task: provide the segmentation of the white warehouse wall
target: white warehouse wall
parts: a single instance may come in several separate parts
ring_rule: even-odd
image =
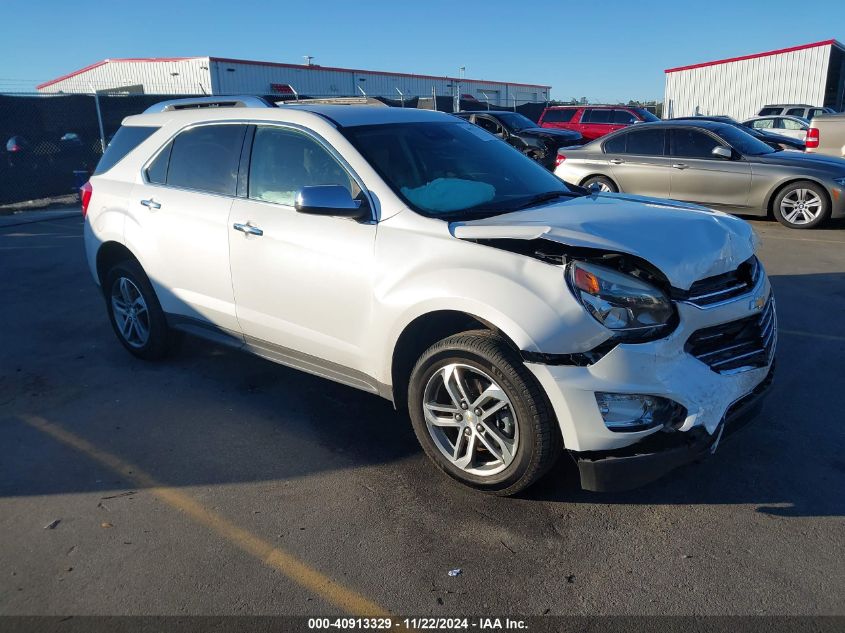
[[[433,87],[438,96],[453,96],[457,80],[453,78],[300,65],[205,57],[191,58],[162,58],[105,60],[37,87],[40,92],[89,93],[93,91],[156,94],[273,94],[271,84],[290,84],[299,94],[318,97],[359,95],[358,85],[370,96],[381,96],[399,99],[398,87],[407,97],[431,96]],[[465,79],[460,81],[460,93],[471,95],[481,102],[486,101],[483,92],[487,94],[491,104],[508,106],[527,102],[541,102],[548,99],[550,90],[548,86]]]
[[[59,79],[37,86],[38,92],[53,93],[90,93],[94,90],[102,92],[121,92],[155,94],[211,94],[211,83],[209,69],[209,57],[173,58],[105,60]]]
[[[831,44],[780,53],[665,72],[664,118],[697,115],[727,115],[742,120],[755,116],[763,105],[774,103],[800,103],[823,106],[826,80],[831,53]]]

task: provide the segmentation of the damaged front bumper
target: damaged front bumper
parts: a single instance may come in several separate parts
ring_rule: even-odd
[[[702,427],[697,427],[688,432],[659,432],[638,443],[621,449],[605,451],[570,452],[578,466],[582,488],[589,491],[606,492],[629,490],[649,483],[684,465],[701,459],[713,453],[722,439],[742,428],[754,419],[762,408],[763,398],[772,382],[774,371],[774,364],[765,379],[753,391],[736,402],[730,407],[715,433],[711,435]]]
[[[565,446],[578,462],[584,488],[590,490],[619,490],[644,484],[683,464],[696,460],[717,445],[722,434],[736,429],[742,418],[753,417],[755,405],[771,381],[771,371],[777,340],[777,325],[774,302],[767,277],[763,274],[754,289],[745,295],[714,305],[702,307],[681,301],[677,302],[679,321],[676,329],[664,339],[638,344],[618,344],[598,360],[587,366],[542,361],[529,355],[525,364],[542,385],[555,412]],[[613,429],[606,410],[600,410],[596,398],[599,393],[652,397],[677,404],[680,414],[669,422],[655,424],[649,428]],[[724,365],[718,353],[708,351],[711,340],[722,341],[720,337],[728,337],[720,346],[738,361]],[[743,353],[751,339],[762,342],[753,354]]]

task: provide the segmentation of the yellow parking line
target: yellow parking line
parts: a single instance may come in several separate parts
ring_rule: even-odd
[[[792,330],[778,328],[778,334],[782,334],[802,336],[826,340],[839,341],[845,341],[845,336],[841,336],[824,334],[804,331]]]
[[[33,428],[74,449],[122,476],[132,480],[138,487],[149,488],[153,495],[170,506],[180,511],[270,567],[279,571],[296,583],[346,612],[356,616],[385,617],[390,614],[387,610],[311,567],[291,554],[274,546],[265,540],[241,528],[215,512],[206,508],[189,496],[174,488],[165,486],[136,466],[98,448],[86,440],[38,416],[22,416],[21,420]]]

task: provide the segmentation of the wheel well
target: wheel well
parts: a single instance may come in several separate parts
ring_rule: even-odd
[[[103,244],[97,252],[96,266],[98,279],[101,286],[104,284],[105,277],[110,269],[116,264],[122,261],[129,260],[137,260],[130,250],[118,242],[111,241]]]
[[[460,311],[441,310],[421,315],[407,325],[399,337],[394,348],[391,371],[393,400],[397,409],[404,408],[406,401],[407,386],[412,369],[423,352],[435,343],[449,336],[470,330],[486,329],[497,333],[518,351],[518,348],[512,340],[494,326],[481,319]]]
[[[766,207],[767,213],[767,217],[774,217],[774,204],[777,197],[783,189],[792,184],[803,181],[812,183],[820,187],[824,195],[828,205],[828,208],[832,210],[832,201],[829,193],[826,187],[821,183],[811,178],[804,177],[802,178],[794,178],[781,184],[773,190],[769,196]]]
[[[610,181],[618,190],[618,185],[615,180],[605,174],[599,173],[594,173],[585,177],[580,181],[579,185],[582,186],[591,178],[600,177]]]

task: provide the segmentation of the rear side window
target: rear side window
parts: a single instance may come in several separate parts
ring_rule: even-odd
[[[608,109],[587,109],[582,116],[581,123],[600,124],[608,124],[613,122],[613,111]]]
[[[787,110],[786,115],[803,117],[804,115],[805,109],[803,108],[792,108]]]
[[[543,116],[543,122],[563,123],[570,122],[577,110],[576,108],[566,108],[562,109],[548,109]]]
[[[627,139],[626,153],[631,154],[654,156],[660,156],[664,155],[665,138],[665,131],[660,128],[655,130],[639,130],[633,131],[625,135]]]
[[[169,165],[166,171],[166,185],[211,193],[234,196],[236,192],[238,169],[246,126],[238,124],[200,126],[184,131],[173,140],[169,158]],[[151,168],[155,167],[159,175],[161,169],[154,163]]]
[[[110,169],[134,149],[160,128],[157,127],[122,126],[114,136],[107,147],[94,172],[94,176],[104,173]]]
[[[766,116],[780,114],[782,108],[776,107],[767,107],[762,109],[761,109],[758,116]]]

